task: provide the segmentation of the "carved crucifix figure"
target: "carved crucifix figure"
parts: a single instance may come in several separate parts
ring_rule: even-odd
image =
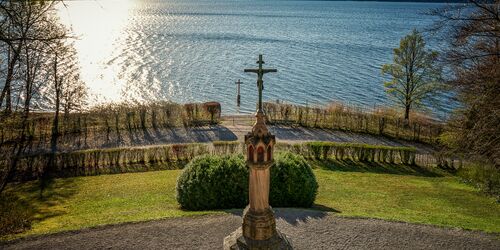
[[[262,90],[264,89],[263,82],[263,76],[265,73],[276,72],[277,72],[277,69],[264,69],[263,66],[264,62],[262,58],[262,56],[260,53],[258,62],[256,63],[260,66],[256,69],[244,69],[244,72],[247,72],[256,73],[258,77],[257,81],[258,93],[259,97],[258,106],[258,112],[263,110],[262,109]]]

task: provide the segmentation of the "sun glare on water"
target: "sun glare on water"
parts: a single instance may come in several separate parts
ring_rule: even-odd
[[[75,45],[81,65],[81,77],[87,85],[95,100],[99,102],[106,102],[121,101],[123,88],[125,84],[125,80],[120,77],[118,66],[112,63],[113,58],[116,57],[117,41],[129,22],[131,8],[134,4],[134,0],[108,0],[106,1],[66,1],[64,5],[58,6],[58,13],[62,22],[70,28],[76,36]]]

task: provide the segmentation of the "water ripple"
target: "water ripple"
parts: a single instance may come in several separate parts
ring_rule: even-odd
[[[392,62],[392,48],[398,46],[400,38],[414,28],[422,28],[432,23],[432,18],[421,13],[440,5],[420,3],[320,2],[275,1],[271,2],[229,1],[206,1],[143,0],[131,2],[126,22],[112,42],[113,46],[109,55],[99,55],[82,64],[100,64],[96,70],[85,70],[86,78],[99,83],[98,93],[103,99],[134,101],[170,100],[175,102],[218,101],[222,103],[224,113],[251,112],[255,106],[256,96],[255,75],[244,73],[243,68],[256,67],[257,54],[264,54],[265,66],[277,68],[279,73],[267,74],[264,79],[265,84],[264,99],[273,101],[278,99],[299,104],[322,104],[337,100],[359,105],[380,105],[391,103],[384,92],[380,70],[381,64]],[[235,105],[235,82],[238,78],[242,80],[242,106],[239,110]],[[121,97],[111,96],[101,89],[110,89],[121,93]],[[68,8],[72,8],[74,2],[68,2]],[[108,4],[110,9],[116,5]]]

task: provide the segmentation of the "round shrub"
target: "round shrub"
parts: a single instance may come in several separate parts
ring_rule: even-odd
[[[204,155],[193,159],[186,167],[178,178],[176,189],[177,192],[176,196],[177,200],[183,209],[192,210],[219,209],[226,208],[242,208],[248,204],[248,172],[243,155],[223,156],[218,156]]]
[[[248,170],[243,155],[221,156],[204,155],[193,159],[182,172],[177,181],[177,200],[183,209],[192,210],[225,209],[223,208],[244,208],[248,203]],[[317,182],[311,168],[302,156],[290,153],[283,153],[276,156],[275,162],[271,168],[270,205],[274,207],[310,207],[314,202],[318,187]]]
[[[311,168],[305,159],[299,155],[287,152],[288,153],[277,154],[274,165],[271,168],[270,204],[274,207],[311,207],[317,194],[318,184]]]

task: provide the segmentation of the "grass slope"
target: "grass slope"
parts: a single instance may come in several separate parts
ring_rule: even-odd
[[[483,195],[473,188],[460,182],[456,177],[444,176],[407,167],[399,171],[393,170],[391,174],[377,172],[391,172],[396,166],[377,166],[370,168],[360,165],[347,169],[348,164],[336,162],[314,162],[315,172],[320,188],[314,207],[346,216],[367,217],[487,231],[488,232],[500,232],[500,205],[493,199]],[[221,211],[189,212],[180,210],[175,199],[175,182],[181,170],[168,170],[164,171],[56,179],[44,193],[40,199],[36,181],[17,185],[10,185],[6,191],[7,195],[15,195],[24,200],[35,219],[31,229],[21,234],[7,236],[7,238],[15,238],[29,235],[50,233],[108,224],[202,214],[221,213]]]
[[[202,214],[217,213],[216,211],[197,212],[183,211],[179,209],[175,196],[175,186],[177,177],[181,171],[177,170],[131,173],[85,177],[79,177],[60,179],[55,179],[49,188],[45,190],[41,199],[37,181],[9,187],[5,193],[14,193],[22,200],[29,201],[29,208],[35,220],[31,229],[17,236],[52,233],[54,232],[72,230],[101,225],[157,219],[160,218],[186,216]]]

